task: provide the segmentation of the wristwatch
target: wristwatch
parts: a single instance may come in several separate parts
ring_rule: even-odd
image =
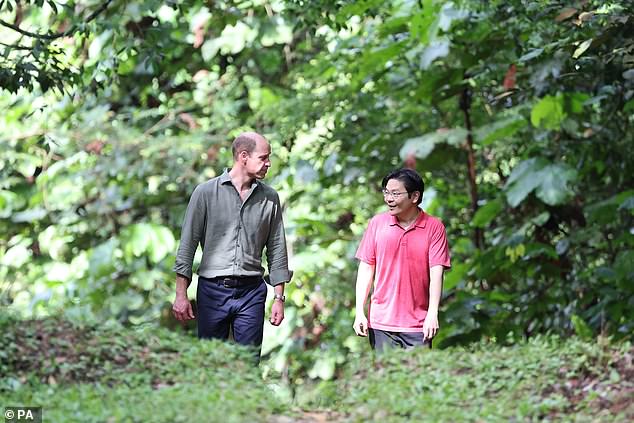
[[[275,301],[276,300],[280,300],[281,302],[285,302],[285,297],[284,295],[275,293],[273,297]]]

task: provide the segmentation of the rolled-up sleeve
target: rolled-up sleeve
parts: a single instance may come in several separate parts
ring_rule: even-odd
[[[266,245],[266,250],[269,273],[270,284],[274,286],[291,280],[292,274],[288,267],[288,256],[282,215],[282,211],[278,196],[276,194],[274,208],[271,218],[271,224],[268,239]]]
[[[185,214],[178,251],[173,269],[176,273],[186,277],[191,280],[192,276],[192,271],[193,259],[201,239],[204,239],[204,234],[206,223],[206,204],[203,196],[201,186],[198,186],[192,194]]]

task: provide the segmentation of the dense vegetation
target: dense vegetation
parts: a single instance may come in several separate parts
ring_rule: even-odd
[[[271,392],[264,384],[253,362],[252,352],[217,342],[194,342],[181,334],[166,330],[145,329],[127,330],[117,324],[78,323],[58,318],[44,320],[19,322],[2,314],[0,318],[0,337],[3,347],[0,357],[0,406],[17,405],[43,406],[44,421],[57,422],[70,421],[93,422],[115,421],[154,422],[222,421],[240,422],[249,421],[269,421],[271,416],[286,409],[284,403],[270,400]]]
[[[3,314],[0,318],[0,339],[5,347],[0,354],[0,406],[22,404],[43,406],[45,421],[123,421],[184,422],[193,421],[307,421],[492,421],[562,419],[581,421],[630,421],[634,416],[634,404],[631,399],[634,349],[629,343],[612,344],[604,337],[597,343],[541,337],[511,347],[482,343],[468,349],[455,347],[443,350],[397,351],[377,357],[366,353],[342,367],[342,377],[337,380],[299,388],[293,399],[286,396],[274,379],[262,380],[249,351],[217,342],[194,342],[191,337],[166,330],[128,329],[116,324],[77,323],[58,318],[17,322]]]
[[[280,330],[266,329],[264,374],[279,374],[297,390],[311,382],[343,376],[343,364],[368,347],[351,332],[356,263],[353,254],[369,217],[383,208],[377,184],[388,170],[405,165],[421,171],[427,184],[423,207],[446,223],[454,267],[445,279],[439,348],[483,341],[510,344],[545,333],[593,339],[598,335],[631,341],[634,330],[634,134],[634,44],[633,7],[630,1],[479,1],[475,0],[221,1],[180,0],[167,2],[0,0],[0,108],[0,267],[0,304],[25,317],[65,314],[72,320],[92,318],[132,325],[170,325],[168,309],[173,296],[172,265],[185,205],[194,186],[230,166],[230,140],[244,128],[265,133],[273,144],[274,168],[267,182],[281,192],[295,277],[288,289],[287,320]]]

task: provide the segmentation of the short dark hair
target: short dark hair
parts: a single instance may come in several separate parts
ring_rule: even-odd
[[[241,134],[232,142],[232,148],[233,158],[237,159],[240,152],[245,151],[250,154],[255,150],[256,146],[256,140],[252,137],[247,134]]]
[[[422,201],[424,190],[424,183],[421,176],[414,170],[407,168],[403,168],[392,171],[382,179],[382,188],[385,189],[389,180],[395,179],[401,181],[404,185],[408,193],[409,198],[413,192],[418,191],[420,194],[419,198],[416,204],[420,204]]]

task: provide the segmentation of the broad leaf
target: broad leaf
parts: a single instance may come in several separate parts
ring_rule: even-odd
[[[505,119],[496,121],[487,125],[481,126],[474,131],[474,137],[475,141],[484,146],[486,146],[504,138],[513,136],[517,132],[527,126],[527,120],[521,116],[515,116]]]
[[[512,207],[519,205],[529,194],[535,190],[538,198],[547,204],[552,205],[560,204],[566,200],[572,193],[568,184],[576,179],[576,172],[571,168],[564,164],[549,164],[545,159],[539,158],[532,158],[521,163],[514,169],[505,186],[507,200]]]
[[[404,145],[400,151],[400,156],[403,161],[411,154],[414,154],[416,158],[425,159],[432,153],[437,144],[444,143],[454,146],[458,146],[464,143],[468,132],[463,128],[458,127],[450,130],[443,129],[417,137],[411,138],[405,141]]]
[[[563,96],[559,94],[556,96],[546,96],[539,101],[533,108],[531,114],[531,123],[536,127],[543,127],[547,129],[558,129],[566,116],[564,111]]]
[[[471,224],[476,227],[485,227],[503,210],[504,206],[502,200],[498,199],[489,202],[483,206],[479,208],[474,217]]]

